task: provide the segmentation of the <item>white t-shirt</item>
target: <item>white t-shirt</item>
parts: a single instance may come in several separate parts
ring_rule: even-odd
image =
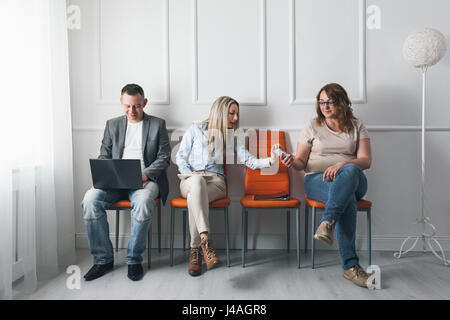
[[[141,169],[143,173],[145,166],[143,157],[142,144],[142,140],[143,120],[137,123],[133,123],[128,120],[127,125],[124,148],[122,159],[139,159],[141,164]]]
[[[362,122],[358,119],[353,120],[353,129],[350,133],[340,132],[336,132],[330,129],[325,123],[319,126],[313,118],[301,132],[299,142],[304,146],[312,147],[305,170],[306,174],[312,173],[323,172],[329,167],[341,161],[355,159],[356,157],[358,143],[360,139],[370,139],[367,130]]]

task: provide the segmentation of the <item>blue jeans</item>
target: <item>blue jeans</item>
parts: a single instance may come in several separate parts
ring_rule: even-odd
[[[114,260],[113,248],[109,236],[109,227],[105,210],[109,209],[111,204],[120,200],[129,199],[131,202],[131,228],[126,259],[127,264],[138,264],[142,263],[142,259],[141,255],[144,251],[146,246],[148,230],[153,211],[156,205],[155,200],[159,193],[159,187],[155,182],[149,181],[143,189],[131,190],[104,190],[91,188],[87,191],[81,204],[83,209],[83,217],[85,221],[91,253],[94,257],[94,264],[107,264]]]
[[[337,173],[334,181],[323,180],[323,172],[306,175],[305,180],[305,192],[310,199],[326,203],[325,211],[321,222],[326,221],[335,221],[337,243],[343,269],[348,269],[358,264],[359,259],[356,253],[355,244],[357,207],[356,208],[357,201],[361,199],[367,191],[367,180],[363,172],[359,166],[352,164],[347,164],[340,169]]]

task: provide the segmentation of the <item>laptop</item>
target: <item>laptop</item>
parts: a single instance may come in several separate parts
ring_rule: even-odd
[[[94,189],[142,189],[143,187],[141,168],[140,160],[136,159],[89,159]]]

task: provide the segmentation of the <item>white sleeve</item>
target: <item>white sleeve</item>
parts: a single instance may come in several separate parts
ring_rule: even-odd
[[[192,169],[188,162],[188,158],[190,154],[192,149],[193,141],[194,136],[192,131],[193,127],[191,126],[186,132],[183,136],[179,149],[176,155],[176,161],[178,168],[179,172],[182,174],[186,174],[191,173]]]
[[[240,162],[245,164],[245,166],[246,166],[253,170],[258,169],[270,167],[270,158],[266,158],[258,159],[256,157],[249,153],[247,149],[242,145],[239,145],[236,147],[237,151],[237,156]]]

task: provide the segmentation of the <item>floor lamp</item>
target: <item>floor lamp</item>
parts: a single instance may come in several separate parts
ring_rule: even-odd
[[[425,97],[426,73],[428,68],[436,63],[444,56],[446,49],[445,37],[438,30],[427,28],[426,29],[410,34],[405,41],[403,48],[403,53],[404,59],[415,67],[421,69],[422,75],[422,138],[421,187],[421,216],[416,219],[417,223],[422,224],[422,234],[408,237],[402,242],[399,252],[394,253],[395,258],[400,259],[402,255],[412,250],[421,238],[423,247],[423,252],[426,252],[427,246],[436,257],[442,261],[446,266],[450,266],[450,260],[447,260],[443,249],[439,242],[435,239],[436,229],[430,221],[430,218],[425,216],[425,152],[425,105],[426,101]],[[414,239],[412,246],[406,250],[403,249],[408,240]],[[440,254],[431,245],[432,241],[439,248]],[[431,233],[426,233],[427,226],[431,231]]]

